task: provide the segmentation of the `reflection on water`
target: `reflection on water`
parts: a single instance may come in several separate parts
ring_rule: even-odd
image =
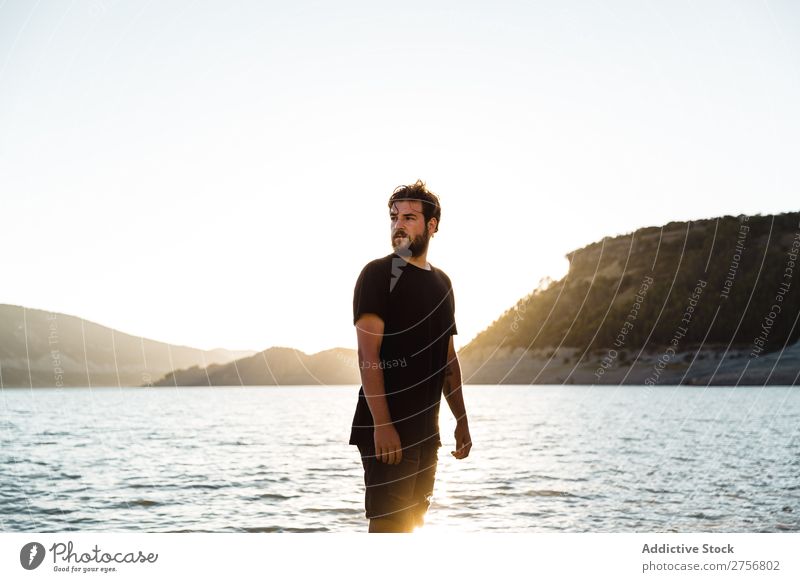
[[[249,532],[367,531],[363,511],[363,477],[357,449],[346,444],[358,387],[265,387],[261,388],[3,390],[0,406],[0,527],[4,531],[226,531]],[[800,531],[800,392],[787,387],[751,388],[534,386],[467,386],[465,392],[474,444],[470,458],[460,461],[452,458],[454,423],[444,402],[441,407],[442,440],[436,487],[426,522],[416,535],[437,535],[455,531],[600,531],[763,532]]]

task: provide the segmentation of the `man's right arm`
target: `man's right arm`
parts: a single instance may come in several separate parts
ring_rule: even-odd
[[[391,464],[398,464],[402,458],[402,448],[398,433],[393,425],[385,395],[383,368],[380,364],[380,351],[383,337],[384,323],[382,319],[373,313],[364,313],[356,323],[358,346],[358,357],[363,390],[374,422],[374,440],[376,455],[379,461]]]

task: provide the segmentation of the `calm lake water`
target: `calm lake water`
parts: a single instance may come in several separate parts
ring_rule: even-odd
[[[2,531],[229,532],[349,532],[366,530],[363,508],[363,475],[357,448],[346,444],[359,388],[355,387],[281,387],[146,389],[5,389],[0,395],[0,527]],[[800,390],[780,387],[753,388],[534,386],[466,386],[465,393],[474,445],[468,460],[452,458],[454,421],[443,399],[440,418],[443,439],[434,497],[423,534],[450,530],[520,532],[763,532],[800,531]]]

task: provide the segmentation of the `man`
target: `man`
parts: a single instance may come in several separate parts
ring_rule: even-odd
[[[438,412],[443,391],[457,423],[455,432],[456,450],[450,453],[457,459],[467,458],[471,448],[471,440],[461,387],[461,373],[452,338],[457,332],[454,315],[454,298],[450,280],[444,272],[427,262],[428,242],[438,230],[441,213],[440,201],[419,179],[415,184],[396,188],[389,200],[392,254],[372,261],[363,268],[355,287],[353,305],[362,386],[359,392],[349,443],[358,446],[364,469],[366,516],[369,520],[369,532],[409,532],[423,523],[433,490],[439,449]]]

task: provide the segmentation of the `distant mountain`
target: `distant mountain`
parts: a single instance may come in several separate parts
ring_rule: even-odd
[[[134,336],[74,316],[13,305],[0,304],[0,386],[5,387],[139,386],[148,384],[177,368],[214,363],[223,364],[254,353],[249,351],[207,350],[174,345]]]
[[[800,346],[794,345],[800,335],[800,256],[800,212],[763,216],[730,216],[637,229],[634,233],[603,239],[567,254],[571,268],[560,281],[546,281],[510,308],[458,352],[466,380],[474,383],[691,384],[798,384]]]
[[[223,365],[212,365],[205,368],[195,366],[168,374],[154,384],[158,386],[230,386],[253,385],[317,385],[356,384],[360,382],[357,354],[354,350],[336,348],[310,355],[295,349],[280,347],[273,347],[254,355]]]

